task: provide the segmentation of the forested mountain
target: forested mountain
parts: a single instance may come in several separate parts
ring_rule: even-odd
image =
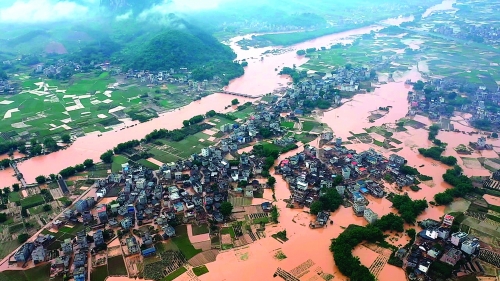
[[[213,36],[202,30],[182,20],[182,24],[177,24],[178,27],[171,27],[163,31],[154,37],[150,41],[137,48],[136,52],[129,56],[127,65],[135,69],[160,70],[164,70],[172,68],[177,69],[183,67],[193,70],[193,78],[197,80],[210,79],[215,75],[220,76],[223,80],[225,76],[230,79],[239,76],[244,73],[242,67],[237,63],[231,62],[236,58],[236,54],[227,46],[217,41]]]

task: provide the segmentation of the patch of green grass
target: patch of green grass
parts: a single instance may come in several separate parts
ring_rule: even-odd
[[[113,173],[117,173],[121,171],[122,170],[122,166],[121,165],[126,163],[130,160],[124,156],[120,155],[115,155],[114,157],[113,155],[113,160],[111,168],[111,170]]]
[[[150,169],[154,170],[158,170],[159,168],[159,166],[145,159],[141,159],[135,162],[137,162],[137,163],[142,165]]]
[[[174,162],[182,158],[172,153],[168,152],[155,148],[150,148],[148,152],[152,154],[153,154],[153,158],[161,162],[166,163]]]
[[[41,194],[37,194],[23,199],[21,201],[21,206],[27,208],[40,205],[45,203],[45,201],[42,195]]]
[[[67,202],[72,203],[72,200],[71,200],[66,197],[62,197],[58,199],[56,200],[58,200],[64,204],[69,203]]]
[[[223,250],[227,250],[233,248],[233,244],[223,244],[222,246],[221,244],[221,249]]]
[[[9,241],[0,243],[0,259],[2,259],[8,255],[13,251],[20,245],[17,241],[18,240],[11,240],[13,241]]]
[[[116,275],[123,276],[128,276],[128,275],[124,260],[122,256],[123,255],[121,255],[110,258],[108,258],[108,271],[110,276]]]
[[[253,220],[253,223],[256,224],[265,223],[265,224],[269,223],[269,218],[267,217],[263,217],[261,218],[257,218]]]
[[[194,274],[197,276],[200,276],[209,272],[208,268],[204,265],[201,266],[197,267],[196,267],[192,269]]]
[[[487,214],[489,215],[486,215],[487,218],[499,223],[500,223],[500,217],[495,216],[491,215]]]
[[[230,114],[240,119],[244,119],[250,116],[254,111],[255,110],[251,107],[253,106],[248,106],[248,107],[242,110],[237,111]]]
[[[291,130],[294,128],[294,124],[296,123],[289,121],[283,121],[285,122],[281,122],[280,125],[282,127],[284,127]]]
[[[180,267],[180,268],[174,271],[162,279],[161,281],[172,281],[187,271],[188,270],[184,267]]]
[[[50,262],[45,264],[41,265],[25,270],[21,270],[7,271],[0,272],[0,280],[5,281],[46,281],[50,279]]]
[[[232,227],[223,227],[222,229],[221,227],[220,234],[229,234],[234,240],[235,236],[236,238],[235,233]]]
[[[206,224],[196,225],[194,224],[193,223],[192,228],[193,235],[197,235],[209,233],[208,225]]]
[[[8,195],[9,202],[17,202],[21,201],[21,196],[19,192],[10,192]]]
[[[313,121],[303,121],[302,124],[302,131],[310,132],[311,131],[316,127],[320,125],[320,123]]]
[[[294,137],[296,140],[301,142],[305,144],[306,144],[314,140],[319,136],[310,134],[305,133],[301,133],[303,134],[295,134]]]
[[[93,281],[104,281],[108,275],[107,265],[103,265],[95,268],[94,267],[90,275],[90,279]]]
[[[58,233],[64,233],[69,234],[76,235],[76,233],[84,229],[85,226],[83,224],[79,224],[73,227],[63,227],[59,229]]]
[[[380,141],[374,139],[373,141],[373,145],[374,144],[378,146],[383,147],[384,145],[384,143]]]
[[[177,227],[176,228],[176,237],[172,238],[172,240],[183,254],[184,254],[185,258],[188,260],[193,257],[197,254],[202,252],[203,251],[199,249],[195,249],[191,243],[187,234],[187,229],[186,225],[181,225]]]

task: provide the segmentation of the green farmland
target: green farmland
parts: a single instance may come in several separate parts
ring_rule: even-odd
[[[42,138],[49,136],[54,136],[76,130],[77,132],[86,133],[97,131],[103,132],[110,130],[110,126],[120,124],[118,119],[132,115],[138,118],[149,118],[157,116],[156,112],[148,107],[155,102],[166,110],[189,103],[192,99],[187,95],[174,95],[158,87],[150,88],[134,84],[116,86],[116,80],[106,72],[99,75],[95,73],[81,74],[76,74],[68,81],[64,82],[48,79],[35,79],[22,75],[17,78],[22,86],[21,92],[15,95],[0,97],[0,131],[4,133],[2,142],[17,137],[20,132],[26,131],[32,135]]]

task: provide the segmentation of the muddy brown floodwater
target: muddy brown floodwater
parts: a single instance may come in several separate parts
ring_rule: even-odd
[[[244,247],[223,251],[217,257],[216,261],[208,264],[209,273],[199,276],[198,280],[270,280],[278,267],[301,275],[301,280],[318,280],[318,274],[332,274],[335,280],[347,280],[336,267],[329,248],[332,238],[336,237],[350,224],[367,225],[366,220],[353,215],[351,208],[340,208],[330,216],[334,223],[325,228],[312,230],[308,226],[313,217],[307,213],[307,209],[288,209],[283,199],[290,199],[290,192],[285,181],[276,175],[275,203],[280,213],[279,224],[267,226],[266,237]],[[163,114],[159,118],[124,129],[118,128],[99,137],[95,134],[80,138],[68,149],[22,162],[18,166],[28,182],[34,182],[35,177],[41,174],[49,174],[82,162],[89,157],[98,162],[100,154],[120,143],[132,139],[140,139],[153,130],[161,128],[174,129],[182,126],[182,121],[210,110],[223,111],[234,97],[223,94],[214,94],[176,110]],[[232,81],[227,87],[228,91],[258,95],[270,92],[291,82],[289,77],[279,76],[275,69],[293,65],[300,66],[306,62],[307,58],[296,55],[295,50],[300,49],[326,47],[336,43],[350,41],[351,37],[382,28],[375,25],[323,37],[301,43],[286,49],[279,47],[241,49],[235,42],[252,35],[234,37],[228,43],[237,54],[239,60],[246,59],[249,63],[243,76]],[[335,135],[345,139],[353,133],[364,132],[363,128],[394,123],[408,113],[407,93],[412,89],[403,83],[407,79],[416,80],[422,78],[415,67],[397,78],[395,82],[379,85],[374,92],[354,96],[340,107],[324,113],[320,120],[333,129]],[[442,180],[442,175],[448,167],[418,154],[417,148],[431,146],[425,129],[415,129],[408,127],[406,132],[394,132],[393,138],[401,141],[399,154],[407,159],[410,166],[417,167],[422,174],[432,176],[433,180],[422,183],[420,191],[403,190],[413,198],[432,200],[434,195],[451,187]],[[444,154],[458,157],[466,175],[489,175],[488,171],[475,164],[479,157],[494,157],[495,151],[469,154],[465,164],[452,148],[476,140],[478,136],[451,132],[439,132],[438,138],[449,144]],[[353,254],[361,256],[361,262],[368,267],[375,261],[383,261],[386,253],[379,249],[370,248],[366,245],[359,245]],[[404,280],[405,276],[402,269],[382,263],[374,271],[380,281]],[[396,211],[388,200],[369,198],[369,207],[380,216]],[[371,144],[355,143],[346,146],[360,151],[372,148],[387,156],[394,152]],[[438,219],[444,214],[444,207],[430,207],[417,219],[430,218]],[[386,106],[392,106],[388,114],[372,123],[368,119],[370,112]],[[5,185],[15,183],[12,170],[0,171],[0,177]],[[282,244],[270,236],[283,229],[287,231],[288,241]],[[406,244],[409,238],[401,234],[397,237],[391,236],[390,243],[397,246]],[[424,16],[439,10],[448,9],[450,1],[446,1],[429,9]],[[470,116],[461,116],[451,120],[456,127],[467,127],[465,120]],[[278,162],[304,149],[302,146],[279,157]],[[177,280],[192,280],[192,273],[186,272]],[[109,277],[109,281],[123,281],[134,280],[123,277]],[[417,121],[429,125],[430,121],[424,117],[416,116]],[[411,20],[412,18],[389,19],[386,23]],[[264,199],[272,200],[271,190],[265,190]],[[281,50],[273,54],[261,55],[266,51],[276,49]],[[281,260],[275,258],[279,251],[287,257]],[[387,184],[388,191],[399,192],[395,187]],[[494,140],[493,144],[500,147],[500,140]],[[484,196],[489,202],[495,199]],[[240,151],[247,151],[252,148],[245,148]]]

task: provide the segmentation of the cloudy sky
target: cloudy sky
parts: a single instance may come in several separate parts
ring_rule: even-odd
[[[54,22],[56,21],[72,19],[76,17],[80,18],[86,16],[90,9],[85,5],[96,4],[100,0],[79,0],[81,4],[68,0],[57,1],[51,0],[18,0],[16,1],[9,1],[9,3],[4,3],[0,9],[0,22],[11,23],[24,23],[47,22]]]
[[[99,4],[100,0],[0,0],[0,22],[9,23],[23,23],[54,22],[64,20],[81,19],[90,14]],[[156,17],[170,13],[195,11],[218,8],[224,2],[233,1],[231,0],[164,0],[159,4],[155,5],[145,10],[138,17],[144,19],[150,17]],[[118,20],[130,18],[131,13],[126,13],[117,17]]]

